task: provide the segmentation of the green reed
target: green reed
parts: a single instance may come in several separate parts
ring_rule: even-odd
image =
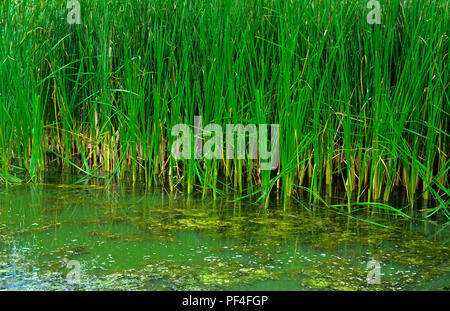
[[[172,191],[183,186],[188,193],[201,189],[203,196],[211,192],[214,197],[225,187],[233,188],[244,195],[256,193],[264,197],[278,190],[286,200],[298,197],[307,183],[309,199],[316,202],[317,195],[337,182],[345,185],[348,197],[347,210],[365,194],[370,201],[387,200],[398,186],[406,189],[411,206],[418,196],[437,202],[430,214],[441,211],[449,217],[449,65],[449,1],[431,1],[389,0],[381,1],[381,24],[368,25],[366,17],[369,12],[364,1],[308,1],[258,0],[240,1],[225,0],[205,1],[132,1],[81,0],[81,24],[68,25],[66,1],[24,1],[16,5],[14,0],[0,3],[1,20],[0,61],[0,179],[7,183],[21,181],[15,176],[18,169],[26,169],[30,180],[39,180],[47,167],[75,168],[90,177],[104,178],[109,182],[131,176],[134,182],[141,173],[149,186],[168,179]],[[173,140],[171,128],[182,122],[193,127],[195,115],[201,115],[205,124],[280,124],[280,167],[272,172],[259,170],[259,159],[190,159],[175,161],[170,153]]]

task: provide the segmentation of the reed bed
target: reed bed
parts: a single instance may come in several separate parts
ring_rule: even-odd
[[[300,192],[308,191],[312,200],[335,183],[343,182],[348,196],[348,208],[365,194],[369,201],[387,201],[395,189],[405,188],[411,205],[419,197],[436,201],[428,215],[441,211],[449,218],[449,98],[450,68],[448,64],[450,19],[449,1],[439,0],[381,0],[381,24],[370,25],[365,18],[369,12],[366,1],[284,0],[140,1],[81,0],[81,24],[68,25],[66,1],[6,1],[0,3],[0,179],[7,183],[21,182],[16,171],[25,170],[30,181],[39,181],[48,167],[74,168],[84,173],[86,178],[123,179],[130,175],[134,181],[142,174],[149,186],[168,180],[172,190],[183,189],[189,193],[197,189],[215,196],[225,187],[233,188],[245,195],[256,194],[263,198],[276,191],[286,199],[298,197]],[[260,159],[207,159],[174,160],[170,152],[175,137],[170,136],[172,127],[180,123],[193,125],[196,114],[202,116],[204,124],[280,124],[280,165],[276,171],[260,171]]]

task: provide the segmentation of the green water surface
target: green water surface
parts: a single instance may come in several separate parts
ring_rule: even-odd
[[[89,185],[69,186],[54,183],[43,185],[21,185],[0,188],[0,289],[7,290],[424,290],[448,290],[450,282],[448,231],[446,227],[432,222],[406,220],[400,216],[384,215],[366,209],[350,218],[322,208],[305,209],[297,204],[279,205],[276,201],[267,208],[250,200],[236,201],[230,196],[214,200],[188,197],[181,193],[170,195],[162,189],[147,190],[129,186],[114,186],[107,190],[102,187]],[[375,259],[380,265],[380,284],[371,284],[367,280],[368,272],[377,272],[366,264]],[[67,264],[76,260],[80,265],[78,284],[72,284],[74,267]],[[370,219],[387,227],[380,227],[358,219]]]

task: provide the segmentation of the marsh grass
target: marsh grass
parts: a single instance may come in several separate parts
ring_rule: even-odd
[[[141,173],[149,186],[168,179],[172,189],[183,187],[189,194],[198,188],[205,195],[212,192],[214,197],[225,187],[232,187],[241,192],[267,198],[269,193],[279,191],[286,200],[298,195],[306,181],[310,181],[309,195],[314,201],[323,188],[341,181],[346,187],[348,198],[347,210],[365,194],[370,201],[388,200],[395,187],[405,187],[411,204],[420,196],[437,202],[429,214],[441,211],[449,218],[449,76],[449,1],[409,1],[391,0],[381,1],[382,25],[369,25],[366,21],[367,10],[365,1],[308,1],[258,0],[238,1],[225,0],[205,1],[132,1],[81,0],[82,16],[80,25],[67,25],[66,1],[8,1],[1,2],[0,81],[0,179],[7,183],[21,182],[14,173],[18,167],[27,171],[29,180],[39,181],[46,167],[76,168],[88,178],[105,178],[109,183],[131,175],[134,182]],[[204,123],[280,124],[280,167],[274,172],[260,171],[259,160],[174,160],[170,154],[172,142],[171,129],[177,123],[194,124],[194,115],[202,115]]]

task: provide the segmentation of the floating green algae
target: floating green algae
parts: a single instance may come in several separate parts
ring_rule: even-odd
[[[140,268],[114,272],[101,278],[109,281],[105,285],[109,283],[113,284],[112,279],[120,283],[134,284],[135,289],[170,290],[218,290],[236,287],[251,283],[257,281],[276,278],[277,274],[272,271],[259,267],[249,266],[236,262],[223,260],[217,257],[207,257],[202,264],[195,265],[178,263],[174,261],[154,261],[143,264]]]
[[[356,266],[354,261],[332,256],[332,259],[320,260],[315,262],[310,266],[299,271],[305,277],[300,285],[309,288],[337,290],[408,290],[416,286],[421,283],[432,280],[437,276],[443,277],[447,273],[446,278],[448,282],[449,272],[447,268],[436,266],[426,272],[418,267],[410,265],[395,265],[396,268],[388,267],[389,261],[381,262],[381,275],[379,284],[370,284],[367,280],[368,272],[365,266],[356,264]],[[360,263],[368,263],[368,257]]]
[[[44,223],[39,226],[24,229],[20,229],[14,232],[14,234],[34,233],[38,232],[42,232],[58,228],[60,225],[61,227],[61,222],[54,222],[50,223]]]
[[[150,237],[139,235],[126,234],[109,231],[92,231],[88,233],[91,236],[100,237],[98,238],[106,239],[119,240],[125,242],[151,241],[162,241],[167,243],[175,241],[175,237],[169,234],[165,235],[155,235]]]
[[[386,223],[386,228],[340,216],[326,210],[307,211],[274,207],[266,208],[241,203],[238,209],[233,201],[204,202],[191,199],[187,205],[185,198],[161,200],[160,196],[144,194],[127,197],[96,194],[91,196],[84,188],[82,193],[65,191],[62,199],[56,199],[59,188],[53,188],[40,192],[27,192],[25,186],[20,196],[9,197],[4,206],[0,223],[0,248],[1,262],[0,287],[10,288],[13,280],[19,282],[16,288],[98,290],[110,289],[139,290],[203,290],[242,289],[273,284],[279,289],[296,290],[308,289],[331,290],[370,290],[445,289],[449,281],[449,249],[441,239],[433,238],[433,226],[429,225],[427,235],[411,230],[409,225],[400,218],[378,218],[373,220]],[[75,286],[66,283],[65,277],[69,271],[66,263],[75,259],[81,264],[81,283]],[[381,284],[367,284],[367,276],[369,270],[366,265],[369,260],[377,260],[381,267]],[[20,260],[13,260],[13,252],[20,253]],[[17,279],[11,279],[12,271],[16,271]],[[46,201],[47,194],[52,201]]]
[[[85,245],[67,246],[61,247],[50,251],[44,252],[41,253],[41,256],[47,256],[51,257],[58,256],[69,257],[75,255],[79,255],[88,252],[88,249],[93,247],[97,244],[83,244]]]

